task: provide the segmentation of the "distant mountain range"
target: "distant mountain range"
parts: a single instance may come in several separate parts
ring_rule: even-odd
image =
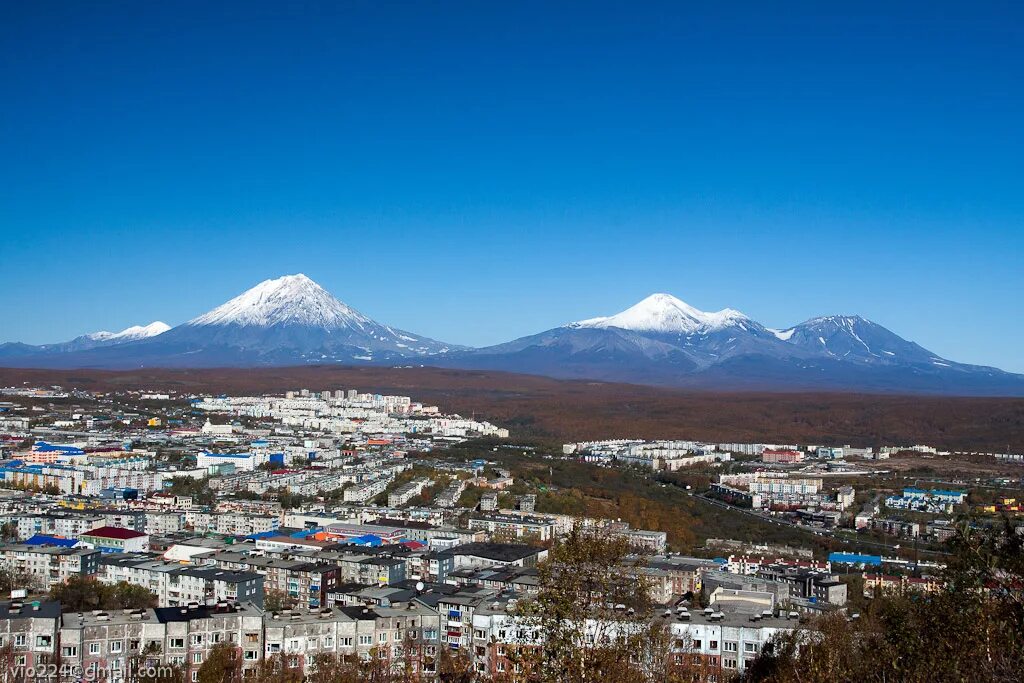
[[[267,280],[213,310],[174,328],[159,322],[114,333],[97,332],[62,343],[34,346],[18,343],[0,344],[0,366],[45,368],[242,367],[318,364],[430,365],[469,369],[490,369],[552,376],[714,389],[875,391],[975,395],[1024,395],[1024,375],[947,360],[860,316],[824,316],[784,330],[769,328],[732,309],[705,313],[668,294],[654,294],[619,314],[580,321],[490,347],[474,349],[441,342],[378,323],[337,299],[302,274]]]

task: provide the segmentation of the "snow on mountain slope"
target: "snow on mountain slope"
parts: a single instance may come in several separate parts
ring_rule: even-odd
[[[247,364],[274,365],[317,362],[328,363],[344,362],[353,363],[381,362],[448,352],[453,346],[379,323],[339,300],[314,281],[301,273],[264,281],[212,310],[168,331],[158,338],[159,343],[139,348],[141,362],[150,357],[158,357],[161,363]]]
[[[731,326],[738,326],[749,320],[744,314],[732,309],[726,309],[716,312],[704,312],[667,293],[654,293],[633,306],[615,315],[584,320],[569,324],[568,327],[585,328],[608,328],[612,327],[642,332],[653,332],[661,334],[689,334],[719,330]]]
[[[329,328],[365,329],[376,325],[371,319],[340,301],[304,274],[297,274],[266,280],[218,307],[186,323],[193,326],[234,324],[244,326],[270,327],[279,324],[302,325]]]
[[[859,364],[920,364],[949,363],[923,347],[900,337],[881,325],[856,315],[818,316],[777,335],[794,346],[831,358]]]
[[[17,344],[6,344],[0,345],[0,356],[18,356],[37,357],[49,354],[64,354],[92,349],[125,344],[136,341],[155,337],[169,330],[170,326],[160,321],[156,321],[144,326],[131,326],[119,332],[102,331],[81,335],[65,342],[39,345]]]
[[[114,333],[107,331],[101,331],[84,335],[84,337],[98,342],[124,342],[131,341],[153,337],[163,333],[171,329],[171,326],[161,321],[156,321],[144,326],[131,326],[119,332]]]

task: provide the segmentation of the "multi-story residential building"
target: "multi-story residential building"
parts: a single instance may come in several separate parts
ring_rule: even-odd
[[[479,506],[481,511],[484,512],[496,511],[499,506],[498,494],[494,492],[487,492],[482,495]]]
[[[459,499],[467,486],[466,480],[456,479],[449,484],[436,498],[434,502],[436,506],[446,508],[456,507]]]
[[[57,584],[63,583],[75,576],[95,576],[98,571],[101,552],[95,549],[46,546],[10,545],[0,547],[0,563],[16,573],[30,576],[36,582],[37,587],[45,590]]]
[[[104,556],[100,563],[99,579],[105,583],[114,584],[122,581],[148,589],[157,596],[158,604],[162,606],[177,606],[195,603],[204,604],[220,601],[250,602],[261,607],[264,601],[264,577],[256,572],[231,570],[207,566],[198,567],[184,566],[179,563],[151,558],[140,558],[127,555]]]
[[[847,585],[841,582],[833,575],[800,569],[788,566],[769,565],[761,568],[757,573],[757,577],[770,581],[781,583],[790,586],[790,596],[798,598],[814,598],[818,601],[836,605],[844,605],[847,600]]]
[[[508,541],[528,538],[540,541],[547,541],[553,538],[555,525],[553,520],[543,518],[514,515],[491,514],[489,515],[480,514],[470,516],[469,525],[470,530],[484,530],[493,541]]]
[[[755,614],[717,612],[709,608],[701,612],[679,611],[666,621],[673,639],[673,657],[679,662],[698,660],[713,670],[721,668],[723,675],[715,677],[720,680],[737,672],[743,672],[758,655],[763,647],[777,634],[797,629],[797,616],[791,613],[776,616],[774,612]]]
[[[220,603],[213,605],[197,605],[117,612],[86,613],[80,616],[66,615],[59,632],[62,663],[88,671],[113,672],[127,672],[134,657],[180,666],[186,671],[186,681],[196,681],[195,675],[214,647],[222,643],[232,646],[241,661],[243,673],[255,666],[263,657],[263,611],[249,604]]]
[[[666,551],[667,545],[667,533],[662,531],[656,531],[624,528],[626,529],[617,529],[612,532],[613,536],[624,539],[633,547],[656,554],[662,554]]]
[[[890,575],[863,573],[864,584],[863,593],[865,597],[874,597],[884,594],[902,594],[935,592],[942,589],[943,584],[939,579],[931,577],[889,576]]]
[[[765,449],[762,453],[762,461],[766,463],[786,464],[801,463],[804,459],[803,451],[786,449]]]
[[[339,583],[340,567],[331,563],[249,556],[238,553],[221,553],[214,558],[219,569],[239,571],[258,574],[263,578],[264,591],[276,590],[286,595],[300,605],[315,608],[327,605],[327,595],[332,592]]]
[[[145,525],[144,532],[150,535],[163,535],[176,533],[186,528],[186,516],[185,512],[170,511],[168,512],[147,512],[145,515]]]
[[[228,512],[215,515],[213,519],[217,533],[236,536],[249,536],[277,530],[280,525],[279,517],[270,515],[250,514],[239,512]]]
[[[433,485],[433,480],[426,478],[419,478],[402,485],[390,493],[388,497],[388,503],[389,507],[399,507],[406,504],[415,497],[419,496],[426,487]]]
[[[61,618],[60,604],[56,602],[24,601],[0,602],[0,648],[10,647],[11,659],[9,666],[14,670],[5,672],[6,677],[15,678],[16,669],[23,667],[29,668],[56,662],[58,634]]]
[[[871,519],[868,526],[872,529],[879,531],[884,534],[905,538],[917,538],[920,534],[920,523],[897,519],[878,518],[876,517]]]
[[[359,502],[364,503],[383,493],[394,478],[393,474],[372,480],[362,482],[349,487],[344,491],[343,498],[345,502]]]

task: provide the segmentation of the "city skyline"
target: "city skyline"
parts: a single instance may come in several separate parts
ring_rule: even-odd
[[[705,311],[731,307],[779,329],[824,314],[860,314],[948,358],[1024,372],[1019,298],[1024,289],[1019,113],[1023,98],[1013,76],[1021,64],[1007,17],[1020,9],[887,7],[882,29],[869,5],[850,15],[812,5],[787,11],[647,6],[628,12],[606,4],[544,9],[526,3],[513,8],[460,6],[388,8],[356,5],[340,8],[215,7],[203,23],[161,7],[12,7],[4,12],[1,83],[11,103],[0,115],[8,134],[0,138],[0,217],[5,255],[4,340],[42,344],[158,320],[178,325],[265,279],[302,271],[347,303],[380,321],[452,343],[481,346],[625,309],[653,292],[666,291]]]

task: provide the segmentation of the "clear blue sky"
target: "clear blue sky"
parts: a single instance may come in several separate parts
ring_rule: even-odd
[[[179,324],[268,277],[303,271],[350,304],[381,321],[444,340],[475,345],[499,342],[573,320],[618,311],[653,291],[668,291],[703,309],[735,308],[778,328],[828,313],[860,313],[949,358],[1024,371],[1024,9],[1020,3],[779,3],[607,3],[383,2],[351,3],[9,2],[0,13],[0,339],[39,343],[156,320]]]

